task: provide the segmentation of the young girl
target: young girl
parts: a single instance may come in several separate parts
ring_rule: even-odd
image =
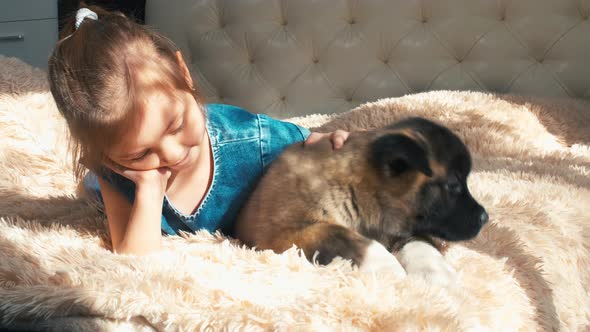
[[[335,149],[339,148],[349,135],[343,131],[326,134],[310,133],[307,129],[263,115],[254,115],[234,106],[214,104],[205,105],[197,92],[181,54],[169,40],[144,26],[137,24],[120,13],[108,12],[98,7],[92,6],[78,11],[75,19],[65,26],[49,61],[49,75],[50,87],[60,113],[64,116],[70,129],[75,175],[80,180],[88,167],[90,171],[84,178],[85,189],[103,201],[108,221],[113,250],[118,253],[145,254],[160,249],[162,233],[176,234],[204,229],[212,232],[218,229],[231,236],[233,222],[240,208],[267,166],[288,145],[302,141],[313,143],[328,135]]]

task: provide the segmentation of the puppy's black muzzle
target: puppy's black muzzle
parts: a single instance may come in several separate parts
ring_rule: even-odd
[[[480,225],[482,226],[486,224],[489,220],[489,216],[485,210],[480,214],[479,221]]]

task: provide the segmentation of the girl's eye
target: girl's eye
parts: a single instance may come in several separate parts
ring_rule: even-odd
[[[185,126],[184,120],[179,127],[172,132],[174,134],[176,134],[180,132],[184,129],[184,124]]]
[[[131,161],[136,162],[136,161],[140,161],[146,158],[150,151],[148,150],[146,150],[146,152],[140,156],[135,158],[131,159]]]

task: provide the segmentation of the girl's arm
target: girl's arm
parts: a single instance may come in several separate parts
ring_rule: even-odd
[[[111,235],[113,251],[120,254],[127,254],[144,255],[161,249],[161,214],[166,185],[169,175],[169,171],[155,170],[146,171],[153,174],[149,176],[137,175],[146,172],[130,171],[115,171],[129,178],[136,183],[134,203],[130,204],[127,198],[106,181],[100,178],[98,180],[102,195]]]

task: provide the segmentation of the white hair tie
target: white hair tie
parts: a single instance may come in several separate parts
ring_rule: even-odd
[[[81,8],[77,11],[76,16],[76,20],[75,25],[76,31],[80,26],[84,19],[89,18],[95,20],[99,19],[98,18],[97,14],[91,10],[87,8]]]

